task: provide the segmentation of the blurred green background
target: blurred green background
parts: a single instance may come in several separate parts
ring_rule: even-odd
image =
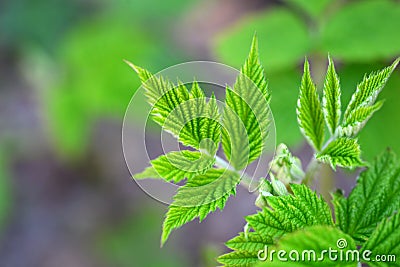
[[[150,198],[131,180],[124,162],[121,145],[121,130],[124,112],[140,81],[122,59],[129,60],[156,73],[171,65],[193,60],[213,60],[239,68],[247,55],[253,33],[258,33],[262,63],[266,68],[272,95],[272,108],[275,119],[278,142],[286,142],[301,158],[306,158],[310,152],[297,127],[295,109],[304,56],[310,58],[314,79],[321,88],[329,52],[336,62],[343,92],[342,101],[346,103],[363,75],[389,64],[400,52],[400,1],[390,0],[246,0],[172,0],[168,1],[42,0],[6,0],[0,2],[0,266],[10,267],[85,266],[217,266],[214,257],[225,250],[222,243],[239,232],[244,223],[243,216],[254,212],[253,198],[243,191],[230,201],[224,212],[213,215],[200,225],[195,222],[174,233],[166,247],[159,249],[161,226],[166,207]],[[385,105],[369,123],[359,138],[365,157],[368,161],[389,145],[400,154],[400,105],[400,71],[396,70],[380,97],[386,99]],[[353,181],[343,180],[344,184],[351,185]],[[145,115],[138,112],[138,120]]]

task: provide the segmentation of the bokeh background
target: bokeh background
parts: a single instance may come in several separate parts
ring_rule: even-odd
[[[254,197],[242,190],[228,202],[226,209],[211,216],[200,224],[194,222],[173,233],[166,246],[160,250],[159,243],[162,220],[167,208],[144,194],[132,180],[124,162],[121,144],[121,130],[124,112],[132,95],[139,86],[139,79],[122,60],[127,59],[154,72],[174,64],[192,60],[213,60],[239,68],[247,54],[254,31],[258,33],[262,63],[266,68],[272,95],[272,108],[275,118],[278,142],[286,142],[297,156],[305,159],[312,156],[297,127],[295,109],[304,55],[310,59],[316,83],[321,86],[329,52],[336,62],[343,92],[342,101],[346,103],[364,74],[390,64],[395,57],[400,55],[400,1],[388,0],[172,0],[165,1],[107,0],[2,0],[0,4],[0,267],[101,267],[216,266],[215,257],[225,251],[223,243],[240,231],[244,224],[243,216],[254,213]],[[389,146],[400,154],[400,71],[396,70],[382,94],[385,104],[359,136],[365,159],[369,160]],[[339,171],[339,184],[349,187],[354,183],[354,175]],[[144,115],[138,112],[138,119]]]

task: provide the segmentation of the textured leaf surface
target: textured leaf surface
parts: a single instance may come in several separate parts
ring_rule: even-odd
[[[222,136],[222,142],[225,154],[234,168],[240,170],[247,166],[251,162],[259,157],[263,152],[268,134],[269,118],[269,102],[270,96],[267,87],[267,82],[264,74],[264,70],[261,65],[258,56],[258,45],[256,36],[255,35],[249,55],[232,89],[228,87],[226,91],[226,105],[224,113],[223,122],[225,129]]]
[[[273,243],[272,238],[265,237],[258,234],[254,232],[250,232],[245,235],[244,233],[240,233],[240,235],[228,241],[226,244],[226,246],[235,251],[224,255],[223,255],[218,258],[218,261],[226,266],[232,266],[241,267],[252,266],[259,261],[257,255],[259,250],[264,250],[265,245],[269,245]]]
[[[385,89],[381,92],[377,102],[375,104],[379,103],[380,99],[384,100],[384,104],[381,109],[372,116],[360,132],[357,139],[362,146],[362,158],[371,162],[372,162],[375,157],[381,153],[384,148],[389,147],[393,149],[393,151],[400,151],[400,138],[398,138],[398,132],[400,132],[400,116],[395,116],[392,114],[398,114],[400,110],[400,107],[397,100],[400,100],[400,79],[399,70],[397,67],[396,69],[385,86]],[[341,88],[354,88],[355,85],[365,73],[369,73],[373,69],[383,69],[388,63],[370,64],[351,64],[344,66],[340,69],[341,77]],[[350,102],[352,90],[342,90],[342,103],[346,103]],[[377,140],[379,140],[379,145],[377,145]],[[273,99],[275,101],[275,93]]]
[[[282,257],[288,261],[280,261],[276,253],[273,255],[272,262],[270,257],[263,262],[255,266],[272,266],[281,267],[285,266],[289,267],[298,266],[347,266],[357,266],[357,261],[349,257],[349,261],[334,260],[330,259],[326,250],[330,249],[342,251],[344,256],[348,250],[356,250],[356,246],[354,241],[352,238],[333,226],[312,226],[283,236],[279,241],[278,245],[271,247],[269,251],[274,250],[276,251],[283,250],[287,253]],[[338,240],[341,240],[347,244],[345,248],[341,249],[337,248]],[[320,258],[324,250],[325,251],[323,259]],[[298,255],[295,253],[290,254],[293,250],[297,251]]]
[[[397,159],[393,152],[388,150],[376,159],[367,170],[361,173],[356,186],[352,191],[347,199],[338,193],[334,195],[334,204],[337,223],[342,230],[352,236],[357,242],[362,243],[369,238],[379,222],[391,215],[400,208],[400,170]]]
[[[145,89],[145,95],[147,96],[148,102],[152,107],[151,113],[153,120],[162,126],[164,130],[176,136],[182,144],[193,147],[197,149],[203,148],[213,154],[218,146],[221,134],[219,119],[220,120],[219,112],[215,97],[211,97],[207,104],[203,91],[195,81],[193,84],[191,92],[182,83],[174,84],[165,78],[156,76],[144,69],[127,62],[137,72]],[[209,140],[206,144],[202,144],[202,140]]]
[[[311,191],[307,186],[303,185],[292,184],[291,187],[294,195],[290,195],[277,197],[269,197],[268,202],[272,209],[266,208],[255,215],[253,215],[246,218],[252,228],[260,235],[274,237],[300,229],[307,226],[318,225],[333,225],[330,208],[322,198],[317,196],[315,192]]]
[[[376,267],[374,266],[385,267],[398,266],[400,259],[400,213],[396,213],[396,214],[389,218],[383,220],[374,231],[368,240],[363,247],[361,251],[369,250],[373,253],[369,257],[374,260],[377,255],[395,255],[395,262],[387,260],[387,262],[381,261],[382,262],[372,261],[366,262],[371,266]]]
[[[240,176],[235,172],[222,169],[211,169],[204,174],[197,176],[189,180],[187,184],[179,188],[178,192],[174,197],[174,201],[169,208],[163,225],[162,244],[164,244],[172,230],[177,228],[198,217],[201,222],[209,213],[213,212],[218,208],[222,210],[224,207],[230,195],[235,194],[237,185],[240,181]]]
[[[227,266],[233,266],[240,267],[253,266],[259,261],[257,257],[258,251],[266,245],[270,246],[281,236],[306,227],[316,225],[333,225],[332,215],[328,204],[314,192],[305,185],[292,184],[291,187],[294,195],[276,196],[266,198],[270,207],[264,209],[257,214],[246,217],[247,221],[254,232],[242,233],[225,244],[234,251],[222,256],[217,260]]]
[[[190,179],[191,178],[199,174],[203,174],[212,167],[215,161],[214,157],[209,156],[203,153],[198,152],[194,151],[179,151],[175,152],[171,152],[165,155],[163,155],[154,160],[151,161],[152,167],[146,168],[142,173],[134,175],[134,178],[138,179],[149,178],[162,178],[169,181],[179,182],[186,178]]]
[[[237,251],[223,255],[218,258],[218,261],[223,264],[225,264],[222,266],[233,267],[251,267],[256,265],[259,261],[257,255],[258,252],[238,251]]]
[[[339,127],[338,134],[340,136],[345,136],[349,137],[356,136],[363,128],[376,111],[380,110],[383,104],[383,101],[379,101],[373,105],[367,106],[363,106],[351,112],[350,113],[346,121],[343,125]]]
[[[375,103],[376,99],[388,80],[393,71],[399,63],[400,58],[396,59],[391,66],[387,67],[380,71],[371,73],[369,76],[365,76],[363,80],[357,87],[356,91],[353,95],[347,108],[345,112],[344,119],[345,124],[349,120],[350,114],[360,107],[369,106],[373,105]]]
[[[335,70],[334,64],[331,58],[329,56],[329,63],[324,85],[323,94],[323,110],[326,123],[331,134],[335,134],[336,129],[339,125],[341,114],[341,92],[340,87],[339,78]]]
[[[348,168],[352,168],[365,165],[360,157],[361,151],[360,147],[356,139],[352,139],[343,137],[344,138],[339,138],[331,142],[322,152],[318,153],[316,157],[319,161],[330,164],[333,169],[336,169],[336,165],[337,166]]]
[[[246,233],[248,234],[240,233],[239,235],[232,239],[227,242],[226,241],[226,246],[231,249],[233,250],[246,251],[253,251],[255,252],[259,250],[264,248],[265,245],[272,244],[273,242],[272,238],[271,238],[257,234],[259,233],[251,232]]]
[[[297,116],[300,129],[303,134],[309,142],[312,147],[317,151],[321,149],[324,137],[324,117],[321,104],[319,98],[315,85],[311,77],[309,64],[307,59],[304,64],[304,73],[302,78],[299,97],[297,107]]]

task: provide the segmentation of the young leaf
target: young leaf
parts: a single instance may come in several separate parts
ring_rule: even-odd
[[[379,101],[373,105],[367,106],[363,106],[351,112],[345,123],[341,126],[339,127],[338,131],[338,135],[341,136],[345,136],[349,137],[356,136],[361,130],[376,111],[377,111],[382,107],[383,103],[383,101]]]
[[[290,233],[282,237],[277,245],[271,246],[266,249],[267,256],[266,260],[255,266],[293,267],[291,266],[322,266],[331,267],[341,266],[356,267],[358,262],[356,257],[353,258],[350,250],[352,251],[357,249],[353,239],[335,227],[331,226],[313,226]],[[272,250],[277,252],[281,250],[287,252],[283,255],[281,254],[282,261],[279,259],[277,253],[273,254],[271,259],[271,254]],[[327,253],[329,249],[340,251],[336,254],[336,259],[332,257]],[[339,257],[339,254],[344,255],[343,257]]]
[[[352,112],[357,109],[364,106],[370,106],[374,104],[379,94],[385,85],[387,81],[398,64],[400,60],[398,57],[392,64],[391,66],[385,68],[378,72],[372,72],[369,76],[365,76],[362,82],[358,85],[355,93],[353,94],[349,104],[345,112],[344,119],[345,125],[348,121]]]
[[[317,91],[314,83],[311,77],[309,65],[307,59],[304,64],[304,73],[302,79],[297,107],[297,117],[301,132],[305,137],[313,148],[317,151],[321,149],[324,137],[324,118],[321,105]]]
[[[202,148],[207,150],[212,155],[217,149],[221,134],[220,127],[220,117],[218,108],[214,97],[207,103],[203,92],[195,81],[193,84],[191,92],[180,82],[176,85],[164,78],[153,75],[148,71],[132,64],[128,63],[138,74],[141,79],[149,103],[152,107],[151,113],[153,120],[163,127],[163,129],[177,137],[182,144],[198,149]],[[208,140],[206,144],[201,144],[204,140]]]
[[[259,62],[257,38],[254,36],[250,52],[248,57],[232,89],[227,86],[226,95],[226,106],[224,111],[223,124],[225,129],[222,136],[222,142],[225,154],[234,168],[240,170],[247,166],[251,162],[259,157],[263,152],[268,134],[269,130],[269,108],[268,106],[270,98],[267,87],[267,83],[264,74],[264,70]]]
[[[186,185],[179,188],[178,192],[174,197],[174,201],[169,208],[164,222],[161,243],[164,244],[173,229],[175,229],[198,217],[201,222],[209,213],[210,213],[216,210],[217,206],[221,211],[224,207],[229,196],[236,193],[236,187],[240,181],[240,176],[238,173],[223,169],[210,169],[204,174],[191,178]]]
[[[148,167],[141,173],[135,175],[134,178],[138,179],[149,178],[162,178],[167,181],[179,182],[186,178],[190,179],[195,176],[199,174],[203,174],[212,167],[215,161],[215,158],[199,152],[195,151],[187,151],[182,151],[171,152],[165,155],[163,155],[151,161],[152,167]]]
[[[305,185],[292,184],[291,187],[294,195],[290,195],[275,197],[268,197],[267,200],[271,208],[265,208],[260,212],[255,215],[249,216],[246,219],[254,230],[260,235],[270,237],[278,237],[282,235],[308,226],[317,225],[332,225],[333,223],[330,209],[326,202],[314,192]]]
[[[247,234],[243,233],[238,234],[240,235],[232,239],[227,242],[226,241],[226,246],[231,249],[233,250],[242,251],[252,251],[256,252],[261,249],[263,249],[265,245],[272,244],[273,244],[273,239],[269,237],[260,235],[258,233],[252,232],[248,232]]]
[[[225,244],[234,251],[220,257],[218,261],[226,266],[230,266],[243,267],[252,266],[259,261],[257,256],[259,250],[264,249],[265,245],[272,245],[276,239],[284,235],[305,227],[316,225],[333,225],[332,215],[329,206],[323,199],[319,197],[305,185],[292,184],[291,189],[295,195],[291,195],[267,197],[269,207],[254,215],[245,218],[255,232],[242,233]]]
[[[400,168],[396,157],[392,151],[388,150],[373,161],[367,170],[361,173],[357,181],[357,185],[352,191],[347,199],[342,194],[336,193],[333,200],[335,208],[335,212],[337,223],[342,230],[352,236],[357,242],[361,244],[369,238],[379,222],[391,215],[400,208]]]
[[[360,157],[361,151],[357,140],[343,137],[337,139],[333,141],[321,152],[316,155],[316,158],[320,161],[325,163],[329,163],[331,167],[335,170],[337,166],[348,168],[352,169],[352,168],[365,165]]]
[[[329,63],[324,85],[323,94],[323,110],[325,121],[331,134],[334,135],[337,127],[338,127],[341,115],[341,93],[339,81],[339,78],[335,70],[334,62],[332,61],[331,57],[328,57]]]
[[[258,257],[258,251],[251,252],[245,251],[236,251],[234,252],[228,253],[223,255],[218,258],[218,262],[225,265],[222,266],[231,267],[250,267],[254,266],[259,262]]]
[[[226,246],[235,251],[223,255],[218,258],[218,262],[219,262],[225,266],[234,266],[239,267],[252,266],[259,261],[257,255],[259,250],[263,250],[265,246],[273,244],[272,238],[265,237],[258,234],[254,232],[250,232],[245,235],[244,233],[240,233],[240,235],[230,240],[226,244]]]
[[[362,253],[367,250],[371,251],[370,259],[375,259],[377,255],[386,255],[384,256],[394,255],[395,256],[394,260],[398,262],[400,255],[400,230],[400,213],[396,213],[396,214],[389,218],[385,218],[372,233],[372,234],[368,240],[362,248]],[[390,260],[378,262],[372,261],[365,262],[374,267],[395,266],[395,262]]]

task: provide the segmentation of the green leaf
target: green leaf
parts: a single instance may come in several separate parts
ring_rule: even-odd
[[[400,213],[396,213],[396,214],[389,218],[385,218],[377,227],[372,233],[372,234],[368,240],[362,248],[361,252],[368,250],[372,252],[370,256],[371,261],[366,261],[371,267],[397,266],[394,261],[398,262],[400,257],[400,217]],[[380,261],[374,261],[377,255],[382,255],[386,256],[392,255],[395,257],[392,261],[388,260],[379,262]]]
[[[287,234],[280,239],[278,244],[274,246],[268,247],[264,253],[267,252],[267,259],[255,266],[273,266],[280,267],[286,266],[290,267],[295,266],[352,266],[356,267],[357,263],[356,256],[353,260],[351,251],[357,250],[354,240],[350,237],[335,227],[331,226],[313,226]],[[331,254],[337,256],[336,260],[330,257],[328,253],[328,249],[339,251],[337,254]],[[279,260],[277,253],[281,250],[285,251],[285,254],[280,256],[283,260]],[[273,249],[277,252],[270,258]],[[339,256],[339,254],[344,255],[342,261]],[[347,260],[346,255],[350,255]],[[296,251],[298,253],[293,253],[292,251]],[[341,246],[345,243],[345,247]]]
[[[138,179],[149,178],[162,178],[167,181],[173,181],[177,183],[181,181],[186,178],[189,179],[199,174],[203,174],[215,164],[215,158],[199,152],[195,151],[186,151],[184,150],[182,151],[171,152],[165,155],[163,155],[151,161],[152,167],[148,167],[141,173],[134,175],[134,178]]]
[[[136,66],[131,63],[127,62],[138,74],[146,91],[145,92],[149,103],[152,107],[151,113],[153,120],[163,127],[164,130],[177,137],[182,144],[193,147],[197,149],[201,148],[207,150],[211,155],[215,152],[219,144],[221,133],[219,120],[220,116],[215,97],[213,95],[207,103],[203,92],[200,88],[197,82],[193,83],[191,92],[180,82],[176,85],[164,78],[153,75],[145,69]]]
[[[259,261],[257,255],[259,250],[264,250],[265,245],[269,245],[273,243],[272,238],[265,237],[258,234],[254,232],[250,232],[246,234],[242,233],[238,236],[226,242],[227,247],[235,251],[223,255],[218,258],[218,261],[225,266],[230,266],[241,267],[252,266]]]
[[[320,51],[327,51],[344,61],[350,62],[370,62],[376,60],[389,59],[400,54],[400,36],[394,33],[398,31],[398,19],[400,16],[400,7],[396,1],[386,0],[365,0],[363,1],[349,1],[339,10],[333,15],[328,17],[326,24],[322,27],[321,36],[321,44]]]
[[[336,130],[339,125],[341,114],[341,92],[340,87],[339,78],[335,70],[334,62],[332,60],[329,56],[329,63],[324,85],[323,94],[323,98],[322,102],[325,121],[331,134],[334,135]]]
[[[319,98],[315,85],[311,77],[309,65],[308,60],[305,60],[304,65],[304,73],[302,79],[297,107],[297,117],[300,128],[301,131],[310,144],[316,151],[320,151],[324,138],[324,116],[322,110],[321,104]]]
[[[263,153],[268,135],[269,131],[269,102],[270,96],[267,87],[267,82],[264,74],[264,70],[261,65],[258,56],[258,45],[256,36],[254,36],[250,52],[248,57],[234,85],[233,89],[227,87],[226,94],[226,103],[223,120],[223,125],[225,128],[222,135],[222,143],[226,157],[230,160],[230,164],[237,170],[241,170]]]
[[[255,265],[255,264],[259,262],[257,254],[259,253],[257,252],[237,251],[220,256],[217,261],[225,265],[222,266],[233,267],[251,267]]]
[[[316,155],[316,157],[319,161],[330,164],[331,168],[335,170],[337,166],[348,168],[352,169],[352,168],[365,165],[360,157],[361,151],[360,147],[356,139],[352,139],[343,137],[337,139],[333,141],[321,152]]]
[[[333,225],[332,215],[329,206],[323,199],[319,197],[305,185],[292,184],[291,187],[294,195],[277,196],[267,197],[269,207],[265,208],[257,214],[246,217],[247,222],[254,232],[242,233],[225,244],[234,251],[219,257],[218,261],[226,266],[234,266],[239,267],[254,266],[258,261],[258,252],[268,246],[274,244],[274,241],[284,235],[309,226],[318,225]]]
[[[252,251],[256,252],[261,249],[263,249],[265,245],[272,244],[273,242],[272,238],[270,238],[266,236],[259,235],[258,233],[253,232],[249,232],[247,233],[240,233],[239,235],[232,239],[227,242],[226,241],[226,246],[231,249],[233,250],[242,251]]]
[[[292,184],[291,187],[294,195],[290,195],[275,197],[268,197],[267,200],[271,208],[265,208],[260,212],[255,215],[248,216],[246,219],[252,228],[259,234],[265,237],[279,237],[284,234],[289,233],[307,226],[318,225],[332,225],[333,223],[331,212],[327,203],[320,197],[319,197],[305,185]]]
[[[235,194],[236,190],[236,187],[240,181],[240,176],[235,172],[223,169],[210,169],[205,174],[197,176],[189,180],[187,184],[179,188],[178,192],[174,197],[174,201],[169,208],[163,226],[163,230],[161,244],[164,244],[173,229],[175,229],[198,217],[201,222],[209,213],[213,212],[218,208],[222,210],[224,207],[230,195]]]
[[[383,148],[388,147],[392,148],[395,151],[400,151],[400,138],[398,138],[398,132],[400,132],[400,116],[392,116],[399,112],[398,100],[400,100],[400,76],[398,73],[398,69],[396,69],[385,86],[385,89],[381,92],[376,105],[381,99],[385,101],[383,107],[370,118],[362,130],[357,136],[359,143],[362,144],[362,154],[363,160],[372,161],[375,157],[381,153]],[[373,69],[380,70],[391,63],[383,62],[376,64],[348,64],[341,69],[341,88],[350,88],[359,82],[360,78],[366,73],[369,73]],[[342,103],[349,103],[352,94],[351,90],[342,90]],[[273,99],[274,101],[276,98],[275,93]],[[271,82],[271,88],[274,88],[273,85]],[[379,140],[379,145],[377,145],[377,140]]]
[[[333,0],[306,0],[308,1],[300,0],[285,0],[288,4],[292,5],[295,7],[300,9],[310,16],[314,18],[315,18],[321,15],[322,13],[332,1]]]
[[[374,104],[379,94],[385,85],[387,81],[398,64],[400,60],[398,57],[391,66],[387,67],[380,71],[371,73],[368,77],[366,75],[363,80],[357,87],[356,91],[353,95],[347,108],[345,112],[344,119],[344,123],[347,123],[351,114],[355,110],[365,106],[370,106]]]
[[[367,106],[363,106],[357,109],[356,109],[349,114],[349,116],[342,126],[339,127],[338,131],[338,135],[341,136],[345,136],[349,137],[356,136],[363,128],[376,111],[380,110],[383,105],[383,101],[379,101],[373,105]]]
[[[369,238],[379,222],[391,215],[400,208],[400,170],[397,158],[393,152],[388,150],[380,156],[376,158],[366,171],[362,172],[357,180],[357,185],[352,191],[347,199],[342,194],[336,193],[333,201],[335,208],[335,212],[337,223],[342,230],[353,237],[358,243],[362,244]]]
[[[243,58],[245,58],[248,52],[247,48],[243,44],[249,42],[249,36],[252,36],[256,31],[259,40],[263,45],[263,52],[260,56],[260,61],[266,63],[265,67],[268,73],[277,72],[290,68],[300,62],[311,46],[307,28],[304,22],[295,14],[285,8],[272,8],[267,12],[263,12],[254,16],[248,16],[226,31],[217,38],[215,47],[216,53],[220,60],[230,65],[238,67],[241,66]]]

